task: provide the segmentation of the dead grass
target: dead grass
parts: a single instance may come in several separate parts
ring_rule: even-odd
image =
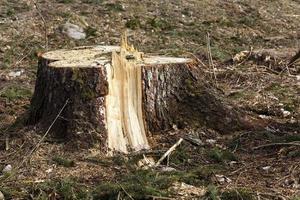
[[[181,146],[170,156],[169,165],[178,171],[172,173],[163,173],[155,171],[135,171],[138,158],[115,157],[111,159],[103,158],[93,151],[73,152],[62,144],[48,139],[19,172],[16,180],[12,181],[0,182],[0,189],[7,199],[27,198],[31,195],[37,199],[53,198],[80,199],[117,197],[119,193],[123,199],[129,198],[125,190],[136,199],[157,195],[175,197],[179,194],[169,193],[168,187],[175,181],[185,182],[197,186],[206,186],[208,191],[205,198],[212,199],[263,199],[273,199],[279,196],[295,200],[300,199],[295,177],[299,177],[299,149],[292,147],[284,147],[268,148],[252,152],[253,147],[266,143],[299,141],[299,84],[297,79],[288,75],[286,70],[279,75],[271,72],[264,66],[248,61],[238,65],[230,65],[222,63],[241,50],[267,48],[299,48],[299,3],[293,0],[237,2],[211,0],[198,1],[194,0],[184,1],[148,1],[126,0],[114,1],[92,0],[52,0],[37,2],[47,25],[48,49],[67,48],[80,45],[109,44],[118,44],[121,32],[125,28],[132,29],[130,39],[140,50],[157,54],[172,55],[182,55],[189,51],[198,56],[206,63],[206,35],[210,32],[212,57],[216,65],[216,78],[219,88],[233,101],[245,111],[267,116],[276,121],[285,124],[281,127],[270,126],[267,132],[236,133],[234,138],[222,137],[206,129],[202,130],[201,139],[215,139],[217,144],[195,147],[186,143]],[[45,51],[45,42],[44,25],[38,12],[31,1],[2,0],[0,4],[0,138],[1,145],[0,158],[1,167],[10,164],[15,167],[40,138],[33,127],[24,128],[22,124],[14,127],[14,121],[25,113],[28,108],[35,77],[38,53]],[[82,19],[89,23],[86,29],[88,37],[81,41],[73,41],[59,32],[60,25],[69,20],[73,23],[82,24]],[[156,149],[165,149],[176,142],[176,134],[171,136],[165,133],[155,138]],[[9,78],[8,73],[18,69],[24,69],[25,73],[19,77]],[[216,174],[221,174],[231,179],[230,183],[222,183],[216,179]],[[282,114],[281,109],[288,110],[291,114],[285,118]],[[10,148],[6,152],[4,148],[7,135]],[[269,171],[263,170],[267,166],[271,166]],[[53,160],[54,155],[64,155],[58,157]],[[159,153],[154,158],[159,160]]]

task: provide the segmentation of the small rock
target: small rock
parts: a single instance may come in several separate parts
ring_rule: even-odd
[[[237,161],[231,161],[230,160],[229,165],[232,166],[238,163]]]
[[[187,184],[183,182],[179,183],[180,182],[175,182],[171,188],[170,189],[177,192],[179,195],[189,197],[194,196],[201,197],[205,195],[207,191],[205,187],[196,187],[192,185]]]
[[[0,200],[5,200],[4,194],[0,191]]]
[[[272,167],[270,166],[266,166],[261,168],[266,171],[267,171]]]
[[[206,142],[212,145],[216,143],[216,140],[212,139],[207,139]]]
[[[223,175],[220,175],[216,174],[215,176],[217,179],[219,183],[222,183],[220,184],[227,182],[225,183],[230,183],[233,181],[231,179]]]
[[[39,179],[40,180],[35,180],[34,183],[41,183],[45,182],[45,180]]]
[[[13,72],[15,71],[13,71],[8,74],[8,76],[14,78],[18,77],[22,75],[23,72],[24,74],[24,69],[21,70]]]
[[[283,117],[287,117],[291,115],[291,112],[283,109],[282,107],[281,109],[280,109],[283,115]]]
[[[49,174],[50,173],[53,171],[53,168],[50,168],[45,171],[45,172]]]
[[[270,119],[272,117],[264,115],[259,115],[258,117],[262,119]]]
[[[9,163],[8,165],[6,165],[2,171],[3,174],[8,173],[10,173],[12,171],[12,167]]]
[[[162,173],[163,172],[167,172],[176,171],[176,169],[171,167],[165,166],[161,168]]]
[[[86,34],[83,28],[77,25],[67,22],[62,26],[62,28],[61,29],[63,34],[65,34],[69,37],[73,39],[78,40],[84,39],[86,38]]]

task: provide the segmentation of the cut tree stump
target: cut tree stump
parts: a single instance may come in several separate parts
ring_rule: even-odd
[[[181,126],[205,125],[223,133],[229,133],[236,130],[258,128],[265,125],[234,107],[225,101],[220,93],[202,78],[202,74],[196,61],[188,58],[179,58],[156,56],[147,56],[127,44],[126,38],[123,38],[121,46],[106,46],[80,47],[70,50],[60,50],[48,52],[39,57],[39,61],[35,91],[32,99],[28,123],[37,125],[42,129],[47,128],[68,99],[68,104],[51,130],[51,136],[59,137],[81,148],[87,148],[98,146],[103,153],[112,155],[114,151],[126,153],[150,148],[148,140],[152,133],[170,129],[174,124]]]

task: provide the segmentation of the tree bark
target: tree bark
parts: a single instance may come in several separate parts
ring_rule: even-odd
[[[198,63],[192,59],[146,56],[128,47],[99,46],[95,47],[78,48],[73,50],[60,50],[46,53],[40,57],[39,61],[35,91],[31,103],[30,114],[28,120],[28,124],[37,124],[43,129],[49,126],[65,102],[69,100],[68,105],[61,115],[60,119],[56,122],[51,131],[52,135],[69,141],[81,148],[87,148],[97,145],[103,153],[110,153],[114,151],[120,151],[126,153],[130,151],[150,148],[147,139],[151,133],[159,132],[170,129],[173,125],[184,126],[206,126],[222,133],[229,133],[236,130],[262,128],[264,124],[226,102],[220,93],[205,80],[200,72]]]

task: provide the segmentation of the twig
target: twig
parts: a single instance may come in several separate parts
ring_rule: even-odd
[[[118,193],[117,200],[121,200],[120,199],[121,192],[119,191]]]
[[[216,86],[217,84],[217,79],[215,71],[215,67],[213,61],[211,51],[210,40],[210,36],[208,32],[207,35],[207,50],[209,65],[212,69],[215,81]]]
[[[294,146],[292,145],[296,146],[300,146],[300,143],[292,142],[288,142],[290,143],[273,143],[262,145],[252,148],[254,150],[255,150],[266,147],[275,146]]]
[[[21,63],[24,59],[30,55],[33,49],[30,49],[27,54],[26,54],[16,62],[13,66],[13,68],[14,68]]]
[[[176,149],[176,147],[180,145],[183,140],[184,139],[180,138],[166,153],[159,159],[155,165],[155,167],[159,166],[164,159]]]
[[[59,112],[56,117],[51,124],[45,133],[39,141],[35,146],[24,158],[20,163],[18,167],[17,166],[13,172],[12,172],[10,176],[6,177],[8,178],[13,177],[11,176],[15,175],[16,171],[26,162],[39,147],[42,142],[43,142],[45,138],[48,134],[52,127],[55,123],[65,108],[69,101],[69,99],[67,99],[65,103]]]
[[[197,61],[203,66],[203,67],[208,68],[196,55],[190,52],[185,52],[185,53],[190,55],[194,57],[196,60]]]
[[[45,49],[48,50],[48,32],[47,28],[48,29],[46,21],[43,15],[42,14],[41,10],[39,8],[37,1],[33,0],[32,1],[33,3],[38,13],[38,14],[40,17],[43,23],[44,29],[45,45]]]
[[[292,57],[287,65],[288,66],[290,66],[296,62],[294,61],[297,61],[300,57],[300,48],[299,51]]]
[[[250,57],[251,56],[253,51],[253,47],[250,47],[250,50],[247,56],[244,60],[237,64],[237,66],[239,66],[246,62]]]
[[[147,197],[150,197],[154,200],[158,199],[165,200],[174,200],[174,198],[168,197],[156,196],[150,195]]]
[[[134,200],[134,198],[125,190],[123,186],[119,184],[119,185],[126,195],[132,200]]]

